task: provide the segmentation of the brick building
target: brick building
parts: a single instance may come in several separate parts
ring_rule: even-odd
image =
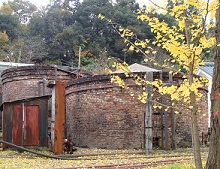
[[[0,62],[0,75],[1,75],[3,71],[9,68],[16,67],[31,66],[33,66],[33,64],[18,63],[8,62]],[[2,79],[0,76],[0,106],[2,103]],[[0,132],[2,129],[2,125],[0,122]],[[0,121],[2,121],[2,117],[0,113]]]
[[[146,104],[141,103],[135,96],[130,96],[128,91],[119,87],[111,82],[110,81],[111,76],[100,75],[88,78],[76,79],[68,83],[66,89],[66,123],[68,134],[70,134],[77,146],[88,147],[93,147],[113,149],[136,148],[143,148],[145,143],[145,126],[144,122],[146,109]],[[167,147],[168,148],[172,147],[172,133],[171,110],[166,114],[161,115],[161,112],[157,110],[153,110],[153,116],[152,120],[153,126],[153,132],[154,146]],[[181,108],[180,114],[175,115],[175,140],[178,147],[187,147],[191,146],[191,134],[190,114],[183,108]],[[207,112],[202,112],[203,110],[207,110],[207,99],[206,95],[207,91],[206,89],[200,89],[200,92],[205,93],[198,103],[201,111],[199,115],[199,131],[201,140],[202,132],[207,132],[208,128],[207,118]],[[134,90],[135,95],[141,94],[143,92],[143,88],[135,84],[133,80],[122,76],[127,84],[133,92]],[[183,78],[177,77],[173,79],[176,83]],[[163,76],[165,81],[169,80],[166,73]],[[154,78],[158,78],[159,77],[158,73],[155,73]],[[166,129],[167,131],[167,137],[166,134]]]
[[[145,137],[144,130],[145,126],[144,122],[146,109],[146,105],[141,103],[135,96],[130,96],[128,91],[121,88],[110,82],[111,75],[100,75],[91,77],[77,78],[76,74],[62,69],[49,66],[30,66],[25,68],[19,67],[6,70],[2,73],[3,91],[3,103],[5,102],[10,103],[19,100],[37,97],[40,95],[51,95],[51,89],[45,87],[46,81],[54,80],[56,79],[68,82],[66,86],[66,121],[67,135],[70,135],[77,146],[83,147],[112,148],[116,149],[133,148],[143,148]],[[171,111],[170,109],[168,112],[165,119],[165,114],[161,115],[162,114],[155,109],[152,120],[153,126],[153,134],[155,146],[166,146],[162,144],[168,144],[168,147],[171,147],[172,134]],[[176,141],[178,146],[190,146],[191,139],[190,132],[190,118],[183,108],[181,113],[175,116],[175,127]],[[132,79],[122,76],[126,83],[136,95],[143,92],[143,88],[136,85]],[[200,134],[207,131],[207,113],[203,113],[199,117],[199,124]],[[198,104],[200,110],[207,110],[207,98],[205,94]],[[182,77],[177,77],[173,79],[177,84]],[[163,80],[168,81],[168,77],[165,72]],[[199,90],[204,93],[208,93],[206,89]],[[159,77],[158,73],[155,73],[154,78],[158,78]],[[165,136],[165,127],[167,132],[167,136]]]
[[[2,79],[2,102],[1,109],[4,111],[0,114],[3,116],[2,130],[3,128],[3,137],[4,141],[12,142],[18,145],[33,146],[38,146],[43,147],[48,146],[47,139],[48,133],[48,129],[50,129],[51,99],[52,90],[46,86],[48,81],[57,80],[65,82],[70,81],[70,79],[76,77],[76,74],[64,69],[53,66],[27,66],[23,67],[14,67],[4,70],[1,75]]]
[[[54,79],[65,81],[65,82],[70,81],[73,76],[73,79],[76,75],[75,74],[71,74],[71,72],[63,69],[52,66],[27,66],[23,67],[15,67],[4,70],[1,75],[2,79],[2,99],[3,103],[5,102],[9,102],[17,100],[45,95],[51,95],[51,91],[50,89],[46,87],[46,83],[51,80],[56,80]]]

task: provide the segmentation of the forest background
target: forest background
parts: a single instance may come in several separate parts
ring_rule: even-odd
[[[39,8],[30,2],[23,0],[14,0],[3,4],[0,9],[0,29],[1,33],[0,48],[0,61],[4,61],[41,64],[54,64],[68,66],[73,68],[77,68],[79,51],[79,47],[82,47],[81,58],[81,68],[94,73],[105,73],[106,68],[111,68],[111,61],[107,59],[111,57],[121,61],[126,61],[128,64],[144,62],[144,57],[139,53],[129,50],[118,32],[121,26],[134,32],[139,39],[149,39],[153,41],[154,35],[150,30],[148,23],[137,19],[137,11],[140,7],[136,0],[117,0],[114,3],[108,0],[85,0],[81,3],[80,0],[55,0],[51,5],[43,6]],[[164,15],[155,12],[153,15],[166,22],[171,26],[176,25],[174,18],[168,14]],[[165,59],[166,52],[158,47],[157,54],[151,54],[158,61]],[[114,21],[113,25],[103,21],[96,16],[100,13]],[[208,53],[201,55],[205,61],[213,61],[213,50]],[[211,28],[206,30],[207,36],[214,36],[214,30]],[[156,67],[153,64],[148,66]]]

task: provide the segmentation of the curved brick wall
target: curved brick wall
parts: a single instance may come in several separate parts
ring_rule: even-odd
[[[77,146],[86,147],[111,148],[117,149],[126,148],[138,148],[143,147],[144,132],[143,128],[144,124],[143,122],[145,108],[144,104],[140,103],[137,99],[130,96],[127,91],[116,86],[109,81],[109,76],[98,76],[90,78],[76,80],[68,84],[66,90],[66,122],[68,133],[72,136],[74,141]],[[134,85],[132,82],[130,85]]]
[[[48,66],[26,66],[24,67],[14,67],[3,71],[2,75],[2,96],[3,102],[9,102],[22,99],[38,96],[38,82],[45,78],[48,80],[54,80],[55,78],[55,72],[54,67]],[[57,78],[58,80],[69,81],[71,78],[68,73],[64,72],[65,71],[58,70],[57,73]],[[51,93],[50,89],[46,87],[45,93],[46,95],[51,94]],[[41,85],[41,96],[42,94],[42,89],[43,91],[42,83]]]
[[[83,147],[116,149],[133,148],[144,148],[144,122],[145,104],[140,103],[137,97],[131,97],[128,91],[121,88],[111,83],[110,82],[110,76],[102,76],[96,76],[88,78],[76,79],[71,82],[67,83],[66,90],[66,120],[67,134],[71,136],[76,146]],[[176,115],[176,140],[178,145],[185,146],[186,142],[190,141],[191,135],[191,127],[189,114],[183,110],[181,114]],[[206,132],[208,127],[207,120],[207,97],[204,95],[208,92],[202,89],[204,96],[199,103],[200,104],[199,109],[204,110],[203,113],[206,112],[206,116],[199,115],[199,123],[200,137],[202,132]],[[153,136],[156,137],[161,138],[161,116],[155,113],[152,120],[153,128]],[[143,92],[140,86],[136,86],[131,79],[126,79],[125,81],[136,94]],[[171,116],[169,111],[168,115],[169,147],[171,147]],[[179,78],[174,81],[178,82]]]

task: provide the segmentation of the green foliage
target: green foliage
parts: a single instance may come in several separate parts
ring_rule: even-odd
[[[4,8],[2,7],[0,11],[0,32],[1,36],[0,45],[0,60],[3,60],[8,58],[6,57],[11,55],[10,47],[11,49],[12,41],[18,38],[19,36],[19,32],[20,28],[19,21],[17,16],[13,15],[9,12],[6,12],[11,10],[10,9],[10,7],[7,7],[7,11],[6,8]],[[5,7],[8,5],[4,5]]]
[[[23,23],[27,23],[28,21],[36,10],[37,10],[37,7],[33,4],[26,0],[12,0],[14,1],[9,1],[8,3],[9,5],[12,9],[15,14],[18,15],[19,19],[20,22]]]
[[[10,14],[0,13],[0,31],[6,31],[7,34],[10,40],[12,40],[18,38],[19,34],[19,21],[17,16]]]
[[[36,11],[37,8],[32,4],[25,0],[13,0],[4,5],[0,11],[0,32],[5,30],[10,40],[4,48],[7,48],[6,53],[13,53],[13,58],[16,61],[25,61],[44,64],[55,60],[66,65],[77,65],[78,57],[77,55],[79,46],[81,46],[83,52],[87,51],[96,58],[86,63],[92,67],[95,67],[96,62],[101,59],[101,51],[106,50],[106,55],[115,58],[125,61],[130,64],[135,62],[139,63],[143,61],[143,55],[134,51],[127,50],[127,46],[118,34],[117,32],[121,25],[128,29],[133,31],[136,37],[141,39],[146,38],[153,42],[155,34],[151,32],[148,22],[142,22],[136,19],[139,5],[135,0],[118,0],[115,2],[107,0],[85,0],[81,2],[78,0],[56,0],[46,7],[41,8]],[[164,20],[170,25],[174,25],[176,24],[171,15],[167,14],[165,15],[154,13],[154,17],[158,17],[160,21]],[[106,22],[99,19],[97,17],[99,13],[100,13],[115,21],[114,28]],[[205,54],[203,58],[210,60],[214,51],[210,51],[209,55]],[[158,56],[154,58],[161,61],[165,58],[158,54]],[[130,40],[133,42],[136,40],[131,38]],[[19,46],[16,42],[22,42]],[[213,32],[210,28],[209,32]],[[144,14],[144,9],[141,10]],[[165,53],[163,50],[161,53]]]

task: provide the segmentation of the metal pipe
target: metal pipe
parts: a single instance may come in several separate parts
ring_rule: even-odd
[[[54,65],[55,75],[55,82],[57,79],[57,65]]]
[[[79,55],[78,68],[78,72],[80,70],[81,58],[81,45],[79,48]]]
[[[52,110],[51,115],[51,148],[53,152],[54,150],[54,145],[55,133],[54,129],[55,125],[55,96],[56,88],[57,87],[53,86],[52,91],[52,103],[51,112]]]
[[[41,94],[41,90],[40,87],[41,89],[40,84],[44,82],[41,80],[39,81],[38,82],[38,96],[42,95]]]
[[[42,92],[43,96],[44,96],[46,92],[46,86],[47,80],[45,76],[42,80],[38,81],[38,96],[41,96],[41,88],[40,84],[43,84],[43,88],[42,90],[43,94]]]

